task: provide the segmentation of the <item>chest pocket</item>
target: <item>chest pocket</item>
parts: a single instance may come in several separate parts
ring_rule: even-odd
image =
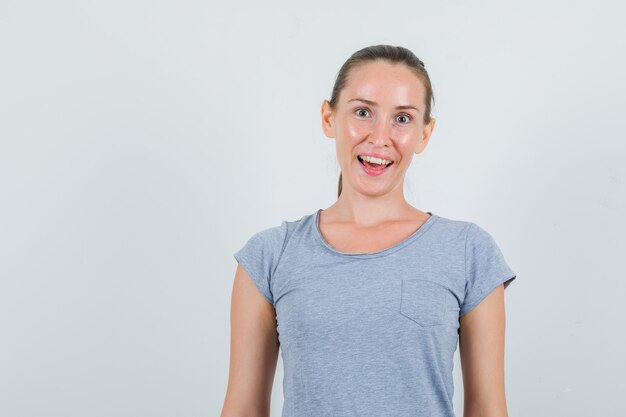
[[[416,322],[421,326],[434,326],[443,324],[445,320],[446,304],[446,297],[448,289],[436,283],[430,281],[418,279],[403,279],[401,282],[401,290],[400,313],[406,317]]]

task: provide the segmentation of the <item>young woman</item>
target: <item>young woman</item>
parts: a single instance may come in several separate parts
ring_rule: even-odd
[[[329,207],[256,233],[234,255],[239,263],[235,275],[231,304],[230,376],[221,417],[269,416],[271,392],[280,346],[284,368],[282,417],[393,416],[453,416],[453,355],[459,343],[464,389],[464,417],[507,417],[504,381],[504,347],[505,325],[504,289],[516,278],[491,235],[475,223],[451,219],[411,207],[403,195],[404,176],[414,156],[425,149],[436,122],[431,116],[432,86],[424,64],[407,48],[379,45],[362,49],[351,56],[338,72],[330,101],[324,100],[321,111],[324,135],[335,140],[340,170],[338,200]]]

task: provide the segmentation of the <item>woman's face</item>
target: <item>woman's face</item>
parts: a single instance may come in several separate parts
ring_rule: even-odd
[[[385,61],[376,61],[353,68],[333,110],[326,99],[322,105],[322,125],[325,135],[330,138],[335,138],[337,155],[343,178],[343,190],[349,187],[360,193],[373,196],[385,194],[403,185],[404,176],[412,160],[413,155],[419,153],[425,148],[435,123],[433,118],[429,124],[424,124],[423,119],[426,102],[426,90],[419,78],[403,64],[391,64]],[[365,161],[360,157],[369,154],[393,162],[387,166],[375,164],[381,160]]]

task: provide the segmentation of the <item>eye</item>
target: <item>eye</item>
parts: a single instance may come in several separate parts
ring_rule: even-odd
[[[359,108],[355,110],[355,112],[358,116],[365,117],[369,114],[369,110],[368,110],[364,108]]]
[[[400,114],[402,115],[398,115],[396,120],[400,121],[400,123],[405,124],[410,122],[411,118],[410,116],[405,114]]]

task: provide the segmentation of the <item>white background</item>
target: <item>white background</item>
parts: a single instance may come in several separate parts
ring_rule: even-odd
[[[1,1],[0,6],[0,415],[4,417],[79,416],[219,416],[228,378],[230,297],[236,262],[232,255],[253,233],[331,205],[336,197],[338,169],[333,141],[322,134],[319,111],[343,62],[360,47],[384,43],[408,47],[425,62],[434,86],[436,127],[426,151],[416,156],[406,179],[406,197],[416,207],[446,217],[476,222],[492,234],[518,277],[507,290],[506,389],[510,416],[623,416],[626,366],[624,245],[625,225],[626,33],[621,2],[523,1],[336,2],[232,3],[228,6],[205,1]],[[282,365],[280,361],[273,392],[272,416],[279,416],[282,403]],[[457,350],[455,408],[461,417],[463,392]]]

